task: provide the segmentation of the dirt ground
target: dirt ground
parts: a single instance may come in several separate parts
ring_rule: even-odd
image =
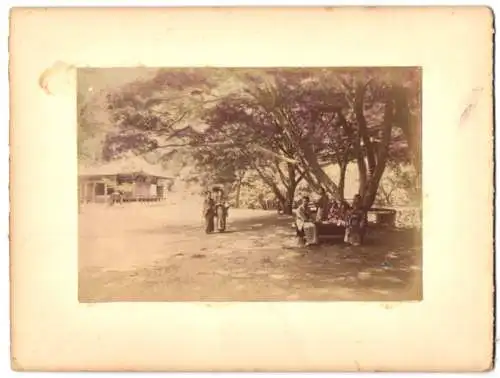
[[[420,235],[412,231],[370,230],[365,246],[353,247],[337,244],[329,244],[311,248],[299,247],[291,227],[291,218],[279,216],[274,212],[256,210],[230,209],[227,233],[204,235],[200,210],[202,204],[194,203],[179,205],[164,203],[130,203],[111,207],[101,204],[83,205],[80,216],[79,285],[79,301],[84,302],[109,301],[176,301],[199,300],[210,301],[323,300],[376,300],[385,301],[422,299],[422,285],[421,274],[422,256]]]

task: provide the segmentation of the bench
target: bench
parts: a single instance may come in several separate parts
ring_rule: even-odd
[[[368,215],[370,215],[374,218],[373,222],[375,226],[380,227],[394,227],[395,225],[397,212],[393,209],[381,208],[372,208],[368,211]]]
[[[343,239],[345,235],[346,227],[330,223],[316,223],[317,233],[319,241],[324,240],[334,240]]]
[[[317,231],[318,241],[337,240],[342,240],[344,239],[346,227],[344,226],[340,226],[331,223],[327,223],[315,222],[316,227]],[[304,238],[304,231],[298,229],[295,220],[292,225],[296,232],[296,236],[302,239]]]

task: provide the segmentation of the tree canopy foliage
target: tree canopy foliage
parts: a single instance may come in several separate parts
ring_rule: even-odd
[[[187,150],[198,166],[200,175],[210,176],[213,181],[226,181],[240,185],[249,171],[256,173],[283,205],[290,208],[298,184],[303,180],[314,190],[324,189],[335,197],[343,198],[347,164],[357,164],[359,176],[359,192],[367,209],[373,204],[383,174],[387,165],[401,163],[413,165],[417,173],[416,186],[420,184],[421,138],[421,74],[419,68],[261,68],[255,69],[201,68],[160,69],[152,79],[134,81],[107,94],[106,105],[112,125],[103,142],[102,159],[109,160],[131,151],[142,154],[154,152],[162,159],[170,159]],[[335,181],[324,168],[331,164],[339,165],[340,179]]]

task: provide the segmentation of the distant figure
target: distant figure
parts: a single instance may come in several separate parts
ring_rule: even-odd
[[[206,191],[206,196],[204,202],[203,210],[203,214],[205,221],[205,232],[208,234],[213,232],[214,230],[214,225],[215,207],[215,203],[212,197],[212,193],[210,191]]]
[[[327,218],[329,206],[329,202],[330,202],[327,194],[324,188],[321,188],[319,201],[318,199],[316,206],[317,204],[316,222],[322,222],[326,220]]]
[[[122,205],[123,199],[121,192],[117,190],[115,190],[110,196],[110,204],[111,206],[118,203]]]
[[[361,195],[355,195],[353,202],[353,207],[349,212],[347,218],[347,225],[345,237],[345,242],[355,246],[359,246],[363,241],[364,233],[366,225],[366,216],[362,206]]]
[[[264,194],[260,193],[258,195],[258,200],[259,204],[263,210],[267,210],[267,204],[264,197]]]
[[[301,234],[303,233],[305,240],[306,246],[310,245],[314,245],[318,244],[317,230],[316,226],[314,222],[313,216],[309,207],[310,203],[310,200],[308,196],[304,196],[301,204],[298,208],[296,214],[296,221],[297,231]]]

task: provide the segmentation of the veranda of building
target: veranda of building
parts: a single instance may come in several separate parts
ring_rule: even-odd
[[[167,198],[167,194],[171,189],[174,182],[173,178],[166,176],[160,172],[156,172],[154,167],[123,166],[123,164],[110,164],[105,166],[95,167],[84,167],[79,169],[79,198],[82,203],[98,203],[107,202],[111,194],[118,190],[122,192],[124,201],[160,201]]]

